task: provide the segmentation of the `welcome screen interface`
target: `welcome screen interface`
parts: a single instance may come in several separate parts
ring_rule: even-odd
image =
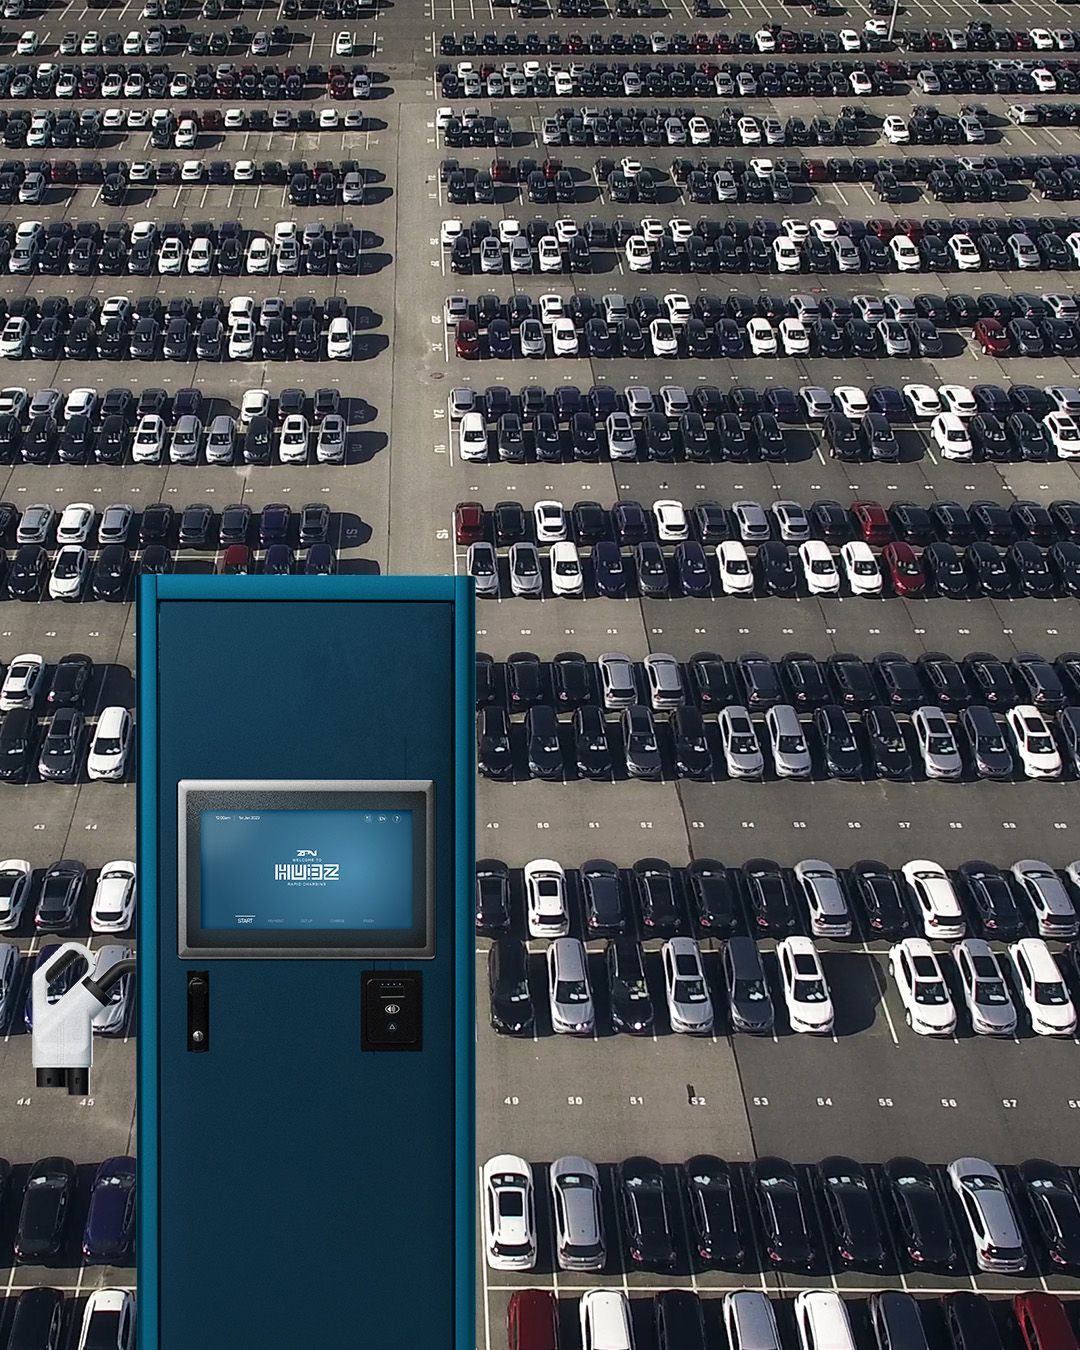
[[[365,811],[355,810],[302,810],[200,811],[200,886],[202,925],[209,929],[350,929],[405,930],[413,923],[413,827],[411,810]]]

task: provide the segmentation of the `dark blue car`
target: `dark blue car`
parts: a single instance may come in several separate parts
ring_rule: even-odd
[[[99,1166],[94,1177],[82,1244],[83,1257],[88,1261],[117,1265],[131,1254],[135,1231],[135,1201],[136,1165],[134,1157],[121,1156],[106,1159]]]
[[[592,555],[595,587],[598,595],[610,598],[624,598],[626,591],[626,575],[623,556],[617,545],[611,541],[599,541],[593,546]]]

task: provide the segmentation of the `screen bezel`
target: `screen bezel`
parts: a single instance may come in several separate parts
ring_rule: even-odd
[[[434,780],[181,780],[178,784],[177,886],[178,956],[202,959],[433,959],[435,955],[434,897],[435,893],[435,861]],[[200,834],[202,810],[410,810],[413,815],[413,921],[410,929],[363,931],[364,942],[357,943],[357,930],[346,929],[297,931],[205,928],[201,915]]]

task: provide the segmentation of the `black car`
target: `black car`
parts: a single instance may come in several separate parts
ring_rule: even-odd
[[[530,773],[535,777],[545,780],[553,780],[562,778],[563,764],[559,733],[559,723],[554,710],[545,703],[531,707],[526,711],[524,726],[527,757]]]
[[[737,1183],[734,1174],[727,1163],[712,1155],[698,1155],[688,1160],[681,1168],[693,1256],[702,1263],[723,1268],[741,1268],[745,1259],[745,1249],[736,1208]],[[681,1342],[672,1341],[672,1350]]]
[[[1022,935],[1023,924],[1007,875],[993,864],[978,859],[962,863],[957,870],[962,883],[963,895],[983,934],[988,939],[1012,940]]]
[[[1035,1221],[1039,1236],[1053,1266],[1061,1269],[1076,1270],[1080,1265],[1080,1206],[1075,1185],[1063,1167],[1043,1159],[1030,1159],[1020,1165],[1018,1170],[1028,1208]]]
[[[25,781],[29,773],[37,724],[33,708],[19,707],[6,712],[0,725],[0,779],[7,781]]]
[[[493,935],[508,929],[510,925],[510,907],[509,870],[506,864],[496,859],[478,859],[475,865],[476,912],[475,917],[477,933]]]
[[[897,1229],[905,1254],[916,1269],[953,1269],[957,1255],[945,1206],[931,1171],[926,1163],[907,1157],[895,1157],[884,1164],[883,1170],[885,1190],[897,1224]]]
[[[598,595],[610,598],[622,598],[626,592],[626,577],[622,554],[617,544],[611,541],[601,541],[594,545],[592,552],[593,576],[594,584]]]
[[[37,598],[48,570],[48,556],[43,546],[33,544],[20,546],[17,550],[8,572],[7,587],[9,597],[13,599],[32,600]]]
[[[497,779],[509,778],[513,771],[510,741],[510,722],[504,709],[489,706],[481,709],[477,721],[477,762],[480,773],[486,777]]]
[[[970,578],[961,555],[951,543],[936,541],[927,547],[922,556],[929,580],[939,595],[949,598],[966,598],[970,591]]]
[[[584,920],[587,937],[616,936],[624,932],[627,925],[622,886],[619,870],[615,864],[603,859],[593,859],[582,864],[580,871]]]
[[[765,1255],[772,1268],[796,1271],[811,1271],[815,1259],[807,1212],[796,1172],[791,1163],[776,1157],[763,1157],[751,1164],[751,1185],[764,1235]]]
[[[72,653],[61,658],[55,669],[46,698],[47,705],[54,708],[67,707],[81,707],[87,687],[94,674],[94,663],[90,657],[82,654]]]
[[[488,953],[489,1015],[492,1028],[501,1034],[524,1036],[531,1035],[534,1027],[534,1008],[529,982],[529,953],[525,943],[505,932],[495,938]]]
[[[14,1314],[10,1326],[8,1344],[9,1350],[50,1350],[60,1345],[63,1325],[65,1296],[61,1290],[45,1286],[35,1286],[24,1289],[14,1300]]]
[[[56,1258],[61,1251],[76,1189],[76,1167],[68,1157],[52,1156],[38,1160],[30,1170],[25,1186],[13,1244],[15,1259],[20,1262],[45,1262]]]
[[[681,932],[682,923],[677,900],[674,874],[670,865],[661,859],[648,857],[635,861],[630,875],[639,917],[646,936],[671,936]]]
[[[702,651],[692,655],[686,664],[690,693],[702,711],[712,712],[737,701],[737,695],[730,670],[719,655],[712,652]]]
[[[1051,598],[1057,593],[1057,580],[1050,566],[1046,553],[1030,540],[1021,540],[1011,545],[1007,551],[1006,562],[1022,595],[1037,598]]]
[[[838,705],[832,704],[815,710],[813,714],[813,725],[821,746],[825,770],[831,777],[847,780],[861,779],[863,772],[863,758],[853,726],[846,711]]]
[[[882,692],[889,707],[907,711],[913,710],[925,701],[925,690],[916,665],[901,654],[893,652],[884,652],[874,658],[874,669]]]
[[[45,733],[39,757],[38,772],[43,779],[68,783],[75,781],[78,774],[86,729],[83,714],[77,709],[68,707],[57,710],[52,716]]]
[[[966,705],[970,700],[970,691],[962,670],[958,663],[943,653],[929,651],[918,658],[919,671],[932,700],[943,709],[957,709]]]
[[[910,922],[902,891],[893,872],[882,863],[872,860],[861,860],[851,867],[852,888],[862,907],[868,927],[876,934],[888,937],[901,937],[909,931]]]
[[[860,709],[872,706],[877,700],[877,696],[872,671],[865,661],[848,653],[834,653],[828,660],[827,667],[836,698],[845,708]]]
[[[912,759],[902,730],[894,713],[888,708],[870,708],[863,715],[863,727],[867,740],[873,771],[879,777],[895,781],[902,781],[910,778],[912,771]]]
[[[685,888],[692,918],[703,935],[728,936],[734,929],[737,918],[737,894],[731,878],[725,868],[716,859],[698,858],[691,863],[685,872]]]
[[[786,654],[781,663],[782,678],[791,703],[797,709],[812,709],[830,701],[831,695],[824,667],[809,653],[794,652]]]
[[[86,1261],[115,1265],[123,1263],[131,1255],[135,1234],[135,1201],[136,1169],[134,1157],[121,1156],[106,1159],[99,1165],[92,1183],[90,1200],[82,1241],[83,1255]]]
[[[756,568],[758,582],[766,594],[786,597],[795,596],[797,585],[797,574],[794,562],[786,545],[778,541],[767,541],[759,546],[756,557]]]
[[[128,551],[123,544],[109,544],[101,549],[92,569],[91,586],[92,592],[96,599],[114,601],[123,599],[126,589],[130,566]]]
[[[669,591],[669,580],[667,560],[659,544],[647,540],[635,547],[634,554],[639,591],[644,596],[652,598],[667,598]]]
[[[698,708],[690,706],[675,709],[672,713],[670,722],[676,770],[682,776],[697,780],[708,780],[712,774],[713,763],[702,716]]]
[[[673,1267],[677,1258],[673,1229],[674,1216],[669,1201],[663,1170],[658,1163],[648,1157],[634,1156],[618,1164],[616,1168],[617,1186],[622,1210],[628,1253],[633,1266],[664,1270]]]
[[[654,1021],[654,1009],[645,974],[643,954],[639,943],[631,937],[619,936],[607,944],[604,960],[609,993],[612,1024],[615,1030],[639,1035],[651,1032]]]
[[[742,865],[742,875],[754,929],[759,933],[782,936],[794,930],[796,920],[796,912],[787,878],[780,865],[770,859],[751,859]]]
[[[976,772],[980,778],[1007,780],[1012,778],[1014,769],[1013,758],[1000,725],[991,709],[984,704],[977,704],[963,710],[960,717],[960,725],[965,735]]]
[[[821,1161],[816,1169],[818,1183],[824,1198],[824,1206],[836,1254],[844,1266],[865,1270],[882,1270],[887,1259],[882,1227],[869,1178],[863,1166],[846,1156],[831,1156]]]

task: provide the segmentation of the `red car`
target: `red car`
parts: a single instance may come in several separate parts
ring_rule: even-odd
[[[926,579],[925,570],[919,557],[908,543],[902,542],[891,542],[883,548],[881,555],[887,566],[895,595],[906,597],[919,596],[925,593]]]
[[[806,174],[808,181],[827,181],[830,177],[829,171],[824,161],[813,159],[807,159],[804,164]]]
[[[485,533],[484,510],[481,504],[472,502],[457,503],[454,513],[455,541],[459,544],[469,544],[482,541]]]
[[[980,345],[984,354],[999,356],[1010,354],[1012,348],[1011,341],[1005,328],[999,319],[989,317],[982,317],[974,324],[973,337]]]
[[[867,230],[885,243],[897,232],[898,221],[887,218],[874,218],[867,221]]]
[[[247,545],[237,543],[228,546],[219,561],[218,570],[219,574],[246,574],[252,572],[252,551]]]
[[[857,528],[863,540],[868,544],[877,545],[885,544],[893,539],[894,533],[892,524],[883,506],[875,501],[866,500],[853,502],[850,509]]]
[[[509,159],[498,157],[491,160],[490,169],[493,182],[513,183],[516,179],[516,171]]]
[[[462,319],[458,324],[455,330],[455,353],[459,358],[474,359],[478,357],[480,352],[479,334],[477,324],[472,319]]]
[[[896,221],[896,228],[898,232],[906,234],[911,241],[916,243],[923,237],[924,227],[922,222],[913,218],[902,218]]]

